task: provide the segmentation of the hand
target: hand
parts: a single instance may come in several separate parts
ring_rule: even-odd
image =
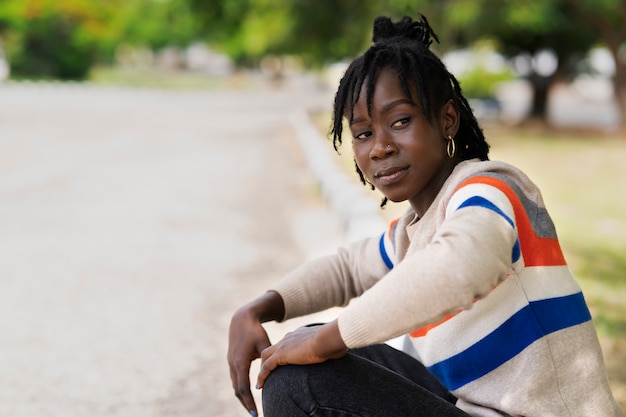
[[[229,336],[228,361],[230,369],[230,374],[233,387],[235,394],[247,411],[257,411],[255,402],[250,389],[250,369],[252,361],[259,358],[263,350],[270,346],[270,341],[263,327],[259,321],[251,318],[249,314],[241,313],[234,315],[231,321]]]
[[[284,305],[281,297],[276,292],[268,292],[251,303],[241,308],[234,314],[230,324],[229,335],[228,360],[232,385],[236,395],[248,412],[254,411],[258,416],[256,405],[250,389],[250,370],[251,362],[260,357],[263,350],[270,346],[270,341],[262,323],[266,321],[283,319],[284,311]]]
[[[348,350],[341,338],[336,320],[322,326],[302,327],[288,334],[280,341],[274,345],[266,348],[261,354],[261,367],[258,377],[257,388],[262,388],[269,374],[279,366],[290,364],[301,365],[320,363],[330,359],[337,359],[344,356]]]

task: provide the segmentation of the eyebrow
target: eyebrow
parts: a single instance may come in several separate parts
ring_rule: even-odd
[[[402,99],[395,100],[384,105],[381,109],[380,114],[385,114],[386,113],[395,107],[402,104],[408,104],[412,106],[416,106],[416,104],[412,101],[407,98],[400,98]],[[360,123],[366,120],[363,118],[352,118],[350,121],[350,126],[354,124]]]

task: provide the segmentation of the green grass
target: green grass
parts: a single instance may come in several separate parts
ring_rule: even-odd
[[[505,161],[522,169],[541,189],[545,203],[554,221],[568,263],[579,281],[589,305],[602,345],[610,381],[614,393],[621,405],[626,411],[626,181],[626,140],[599,135],[553,132],[534,132],[493,126],[484,129],[491,147],[491,159]],[[354,173],[350,146],[348,140],[338,161],[341,165]],[[387,221],[395,218],[406,208],[406,204],[391,204],[382,212]],[[319,114],[313,116],[322,133],[326,132],[329,124],[327,115]]]
[[[200,72],[182,71],[170,71],[153,68],[96,67],[90,72],[89,81],[97,84],[106,85],[118,85],[151,88],[167,89],[190,90],[240,89],[249,87],[251,82],[251,78],[236,73],[227,77],[221,77],[211,76]]]
[[[492,148],[492,158],[507,161],[523,169],[541,188],[545,203],[554,220],[567,261],[579,281],[589,305],[604,351],[608,374],[615,395],[626,410],[626,193],[624,187],[626,179],[626,140],[617,138],[570,134],[535,134],[495,129],[488,132]]]

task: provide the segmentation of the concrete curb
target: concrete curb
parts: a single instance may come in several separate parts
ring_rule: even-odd
[[[345,240],[349,242],[379,234],[386,229],[386,224],[380,213],[379,202],[369,195],[364,187],[359,185],[344,172],[338,165],[332,154],[332,145],[320,135],[304,109],[299,109],[290,114],[290,121],[294,127],[297,139],[304,153],[310,168],[315,177],[319,182],[323,197],[328,203],[333,211],[338,214],[345,233]]]

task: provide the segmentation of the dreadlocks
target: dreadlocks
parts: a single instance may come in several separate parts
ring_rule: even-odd
[[[334,149],[338,150],[342,143],[343,117],[351,118],[353,108],[358,100],[361,89],[365,83],[368,112],[371,112],[372,100],[376,78],[381,69],[390,68],[396,71],[407,98],[420,107],[427,121],[432,124],[434,115],[451,99],[459,111],[460,117],[459,129],[455,138],[458,154],[462,160],[476,158],[488,160],[489,147],[456,78],[448,71],[443,63],[429,48],[433,41],[440,42],[425,17],[421,14],[419,22],[407,16],[395,23],[387,17],[379,17],[375,19],[373,27],[373,44],[367,51],[352,62],[340,82],[335,98],[333,120],[331,131]],[[367,184],[364,175],[356,165],[357,172],[363,184]],[[410,83],[414,83],[417,93],[417,97],[412,96]],[[381,205],[386,204],[386,198]]]

